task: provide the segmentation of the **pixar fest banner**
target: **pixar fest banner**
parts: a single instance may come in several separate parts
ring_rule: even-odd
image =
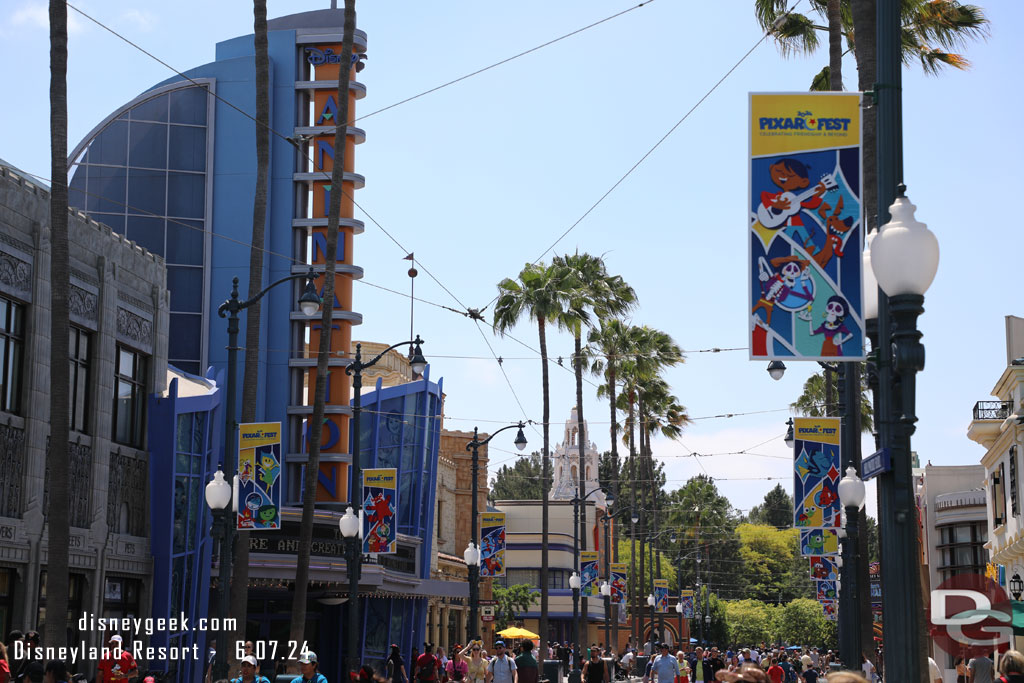
[[[481,518],[480,568],[480,578],[504,576],[506,563],[506,524],[505,513],[482,513]]]
[[[257,530],[280,529],[281,525],[280,511],[282,495],[281,466],[281,422],[239,424],[239,438],[237,472],[237,495],[236,530]]]
[[[682,617],[685,619],[694,619],[694,590],[683,590],[680,594],[679,602],[682,606]]]
[[[653,581],[655,604],[655,612],[662,613],[668,612],[668,579],[654,579]]]
[[[610,568],[610,577],[611,595],[610,602],[613,604],[625,604],[626,600],[628,563],[611,563]]]
[[[794,526],[802,530],[815,529],[838,529],[841,524],[841,506],[838,495],[838,484],[840,477],[840,418],[834,417],[809,418],[799,417],[794,419]],[[826,540],[822,539],[822,548]]]
[[[397,469],[393,468],[363,469],[363,553],[391,554],[396,552],[397,542],[397,526],[396,522],[397,504]]]
[[[863,228],[861,198],[861,95],[857,93],[750,93],[750,159],[747,202],[749,241],[749,301],[750,359],[781,360],[860,360],[865,357],[862,285]]]
[[[581,580],[581,596],[600,596],[598,581],[598,551],[580,551],[580,558]]]

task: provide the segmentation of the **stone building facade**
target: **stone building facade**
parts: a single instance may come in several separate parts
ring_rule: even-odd
[[[75,210],[69,219],[71,356],[70,408],[71,510],[69,626],[73,641],[99,646],[97,631],[78,632],[76,621],[83,611],[102,616],[149,616],[151,599],[147,579],[150,574],[146,405],[149,396],[166,389],[169,297],[163,260]],[[41,629],[46,616],[45,568],[47,563],[46,468],[49,416],[50,263],[49,192],[9,167],[0,167],[0,426],[0,633],[15,629]]]

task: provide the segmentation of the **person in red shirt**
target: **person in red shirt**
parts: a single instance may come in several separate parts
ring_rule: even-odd
[[[415,660],[413,678],[418,681],[425,682],[439,680],[438,673],[440,666],[438,661],[432,652],[433,646],[429,643],[424,643],[424,652]]]
[[[782,683],[784,678],[785,673],[782,667],[779,666],[777,659],[773,657],[771,660],[771,665],[767,671],[767,674],[773,683]]]
[[[123,638],[119,635],[112,635],[107,644],[107,653],[97,666],[98,671],[101,676],[99,683],[111,683],[130,680],[138,676],[138,666],[132,654],[123,648]]]

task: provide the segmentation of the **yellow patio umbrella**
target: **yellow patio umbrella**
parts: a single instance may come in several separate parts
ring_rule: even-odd
[[[524,628],[513,626],[498,632],[498,635],[502,636],[503,638],[538,639],[539,635],[532,632]]]

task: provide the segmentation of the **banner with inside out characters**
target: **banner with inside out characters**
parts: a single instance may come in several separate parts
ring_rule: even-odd
[[[663,613],[668,611],[668,579],[653,579],[655,603],[655,611],[659,613]]]
[[[580,558],[581,586],[581,596],[600,596],[598,580],[598,551],[580,551]]]
[[[480,572],[480,578],[505,576],[506,563],[506,540],[505,513],[488,513],[481,514]]]
[[[800,531],[800,554],[805,556],[832,555],[837,555],[839,551],[839,539],[837,531],[833,529],[808,529]]]
[[[679,602],[682,607],[682,617],[685,619],[690,619],[694,618],[694,590],[683,590],[680,594]]]
[[[825,417],[819,418],[794,418],[794,526],[803,530],[813,528],[836,529],[841,526],[841,505],[838,495],[838,483],[840,479],[840,418]]]
[[[824,616],[827,621],[838,621],[838,604],[836,600],[821,601]]]
[[[363,553],[391,554],[396,552],[397,544],[397,468],[377,468],[363,470]]]
[[[829,601],[838,599],[838,593],[836,581],[824,580],[826,581],[815,581],[816,587],[816,599],[820,602]]]
[[[626,600],[628,567],[628,563],[612,563],[610,566],[610,583],[612,592],[610,602],[613,604],[625,604]]]
[[[239,425],[238,468],[236,530],[254,530],[281,529],[280,511],[282,502],[281,422],[269,423],[248,423]]]
[[[824,556],[813,556],[809,558],[810,571],[810,578],[816,581],[836,581],[839,577],[839,572],[833,558]]]
[[[863,251],[860,93],[750,93],[750,159],[747,200],[749,240],[749,319],[751,359],[856,360],[865,358],[862,289],[862,255]]]

